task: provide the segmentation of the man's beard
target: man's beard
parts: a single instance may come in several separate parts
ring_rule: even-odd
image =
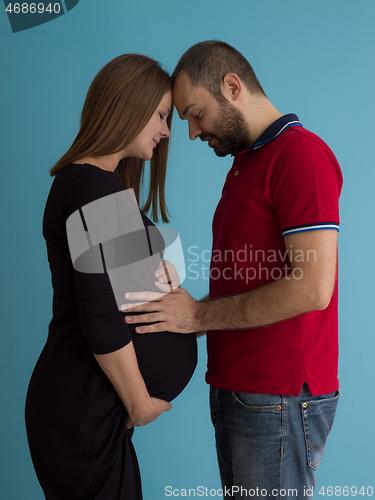
[[[217,156],[224,157],[228,155],[228,154],[235,155],[245,150],[249,145],[249,131],[245,120],[241,112],[239,111],[224,98],[219,104],[218,118],[212,123],[212,133],[208,133],[202,134],[201,139],[207,141],[207,137],[214,138],[214,143],[212,146]]]

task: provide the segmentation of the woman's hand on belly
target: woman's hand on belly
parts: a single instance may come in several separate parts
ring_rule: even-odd
[[[105,354],[94,354],[96,359],[103,371],[107,376],[123,403],[127,411],[128,417],[127,428],[131,427],[145,425],[155,420],[165,411],[169,411],[172,407],[169,402],[150,396],[148,392],[143,378],[139,369],[138,362],[132,341],[123,347],[115,351]]]
[[[128,428],[146,425],[157,419],[163,412],[171,410],[172,406],[169,402],[154,397],[150,397],[147,404],[145,404],[142,408],[138,407],[135,409],[133,413],[129,414],[127,422],[127,428]]]
[[[155,277],[156,281],[154,283],[155,287],[161,292],[168,293],[172,291],[180,286],[180,279],[176,267],[170,261],[162,260],[158,269],[155,273]]]

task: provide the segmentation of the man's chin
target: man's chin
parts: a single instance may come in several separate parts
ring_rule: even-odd
[[[218,157],[225,157],[230,154],[232,153],[227,150],[219,147],[213,147],[213,149],[215,153]]]
[[[219,147],[215,147],[213,148],[215,153],[218,157],[224,157],[230,155],[234,156],[241,153],[247,149],[247,145],[238,145],[237,147],[233,147],[229,148],[228,147],[224,148],[223,146]]]
[[[225,157],[229,155],[231,153],[218,151],[215,150],[215,152],[216,156],[221,157]]]

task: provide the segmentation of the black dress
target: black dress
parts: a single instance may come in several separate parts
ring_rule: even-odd
[[[53,286],[53,315],[46,344],[39,358],[31,378],[26,399],[26,423],[29,445],[34,466],[47,500],[140,500],[142,496],[138,465],[131,439],[133,430],[126,429],[127,413],[118,395],[92,355],[113,352],[133,341],[140,369],[150,394],[169,401],[176,397],[188,383],[196,366],[197,349],[195,336],[166,333],[138,335],[133,331],[136,325],[128,326],[119,312],[108,275],[78,272],[74,268],[69,250],[65,223],[71,214],[85,205],[102,197],[122,191],[123,187],[117,174],[86,164],[66,166],[56,175],[46,205],[43,223],[43,233],[46,241]],[[153,224],[142,214],[145,225]]]

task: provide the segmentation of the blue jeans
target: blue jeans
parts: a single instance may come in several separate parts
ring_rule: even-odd
[[[229,392],[211,387],[210,394],[211,416],[215,430],[218,459],[224,499],[258,498],[263,497],[286,499],[311,499],[315,482],[315,471],[321,462],[327,437],[332,427],[339,397],[338,393],[312,397],[305,384],[300,396],[290,396]]]

